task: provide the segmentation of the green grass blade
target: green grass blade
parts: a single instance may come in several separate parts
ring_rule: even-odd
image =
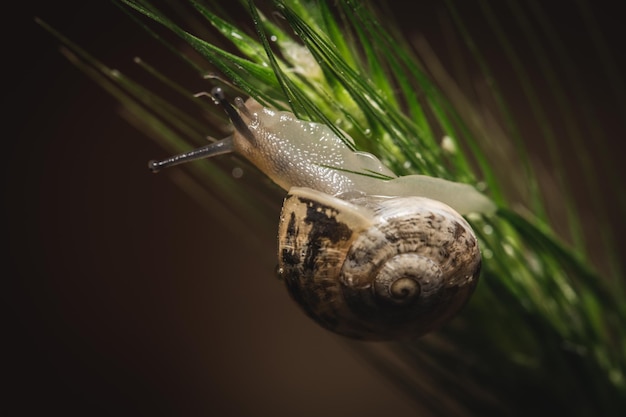
[[[572,208],[574,205],[570,186],[564,177],[564,166],[561,155],[561,150],[557,147],[554,129],[548,120],[546,110],[543,106],[533,85],[530,77],[511,43],[505,33],[503,28],[491,7],[487,2],[481,1],[480,6],[490,26],[503,48],[506,57],[510,62],[517,76],[521,89],[524,93],[543,138],[543,142],[546,146],[555,172],[558,185],[562,192],[562,196],[570,231],[574,241],[580,253],[584,253],[584,245],[581,228],[577,215]],[[514,10],[514,14],[526,27],[528,24],[521,10],[513,2],[508,3]],[[531,36],[529,44],[536,53],[541,42],[533,36],[529,28],[526,33]],[[548,61],[539,54],[536,59],[540,66],[546,67]],[[556,85],[552,84],[552,91],[557,92]]]
[[[506,102],[499,91],[495,78],[480,51],[476,48],[462,19],[456,10],[456,8],[450,0],[446,0],[446,4],[455,23],[477,63],[480,67],[489,85],[504,119],[505,124],[508,128],[524,169],[524,174],[528,184],[528,188],[530,192],[530,204],[534,213],[539,219],[546,220],[546,215],[544,205],[542,201],[536,176],[532,168],[524,142],[522,137]]]

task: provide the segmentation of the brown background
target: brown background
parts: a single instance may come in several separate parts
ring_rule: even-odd
[[[414,415],[415,404],[365,365],[348,345],[305,318],[273,277],[274,247],[242,244],[232,230],[182,193],[170,180],[148,173],[145,162],[164,153],[118,116],[115,101],[71,65],[57,52],[57,42],[32,21],[38,15],[108,64],[133,71],[131,59],[138,54],[167,64],[166,53],[149,42],[140,29],[108,2],[41,2],[30,9],[7,13],[5,20],[15,20],[15,29],[4,28],[4,123],[11,128],[3,135],[5,238],[2,299],[7,308],[4,345],[9,347],[2,373],[10,384],[9,401],[0,407],[16,407],[24,415],[40,406],[70,415],[249,415],[343,416]],[[600,70],[595,65],[590,44],[564,11],[550,10],[557,29],[563,32],[581,72],[589,82],[590,98],[616,132],[616,143],[622,143],[624,129]],[[418,11],[399,11],[405,27],[426,32],[433,44],[441,46],[435,2],[424,2]],[[600,3],[594,8],[612,46],[620,43],[624,33],[613,14]],[[509,77],[488,34],[477,38],[505,80]],[[469,25],[480,23],[468,7],[465,17]],[[273,243],[271,231],[260,240]],[[516,95],[514,81],[504,84]]]

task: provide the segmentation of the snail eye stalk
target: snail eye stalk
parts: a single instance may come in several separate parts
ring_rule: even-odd
[[[149,161],[148,166],[152,172],[156,173],[165,168],[196,160],[208,158],[215,156],[233,152],[234,150],[234,144],[231,136],[226,138],[202,147],[161,160],[153,160]]]

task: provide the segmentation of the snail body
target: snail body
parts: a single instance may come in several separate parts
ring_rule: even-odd
[[[287,191],[292,187],[307,187],[332,195],[359,192],[369,195],[395,196],[422,196],[446,203],[462,214],[474,212],[491,212],[495,208],[490,200],[469,185],[423,175],[413,175],[398,177],[375,156],[366,152],[354,151],[326,125],[297,119],[293,113],[273,110],[262,106],[254,99],[248,99],[242,107],[246,110],[239,113],[247,128],[247,132],[236,129],[232,137],[234,151],[245,157],[277,184]]]
[[[226,101],[220,88],[212,91],[213,99],[223,106],[236,128],[231,136],[194,151],[149,164],[154,171],[189,160],[233,152],[241,154],[288,192],[280,216],[278,235],[278,273],[293,298],[308,315],[324,327],[339,334],[357,339],[384,340],[420,336],[440,326],[456,314],[467,301],[477,284],[481,265],[481,258],[477,239],[468,223],[461,215],[473,212],[491,213],[496,208],[491,201],[469,185],[421,175],[398,177],[372,154],[354,151],[326,125],[297,119],[292,113],[267,109],[254,100],[235,99],[235,107]]]

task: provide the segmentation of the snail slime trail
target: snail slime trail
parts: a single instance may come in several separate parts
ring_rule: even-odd
[[[278,231],[278,272],[292,297],[310,317],[327,329],[352,338],[368,340],[386,340],[417,337],[439,327],[452,318],[466,303],[477,285],[481,266],[481,258],[477,237],[462,215],[474,212],[492,214],[496,205],[470,185],[422,175],[397,176],[372,154],[352,150],[326,125],[297,119],[292,113],[263,107],[256,100],[236,98],[234,106],[227,100],[221,88],[215,87],[209,96],[223,108],[235,128],[232,135],[203,147],[159,161],[150,161],[149,166],[154,172],[185,162],[233,152],[242,155],[287,192],[280,216]],[[388,179],[373,178],[372,173]]]

